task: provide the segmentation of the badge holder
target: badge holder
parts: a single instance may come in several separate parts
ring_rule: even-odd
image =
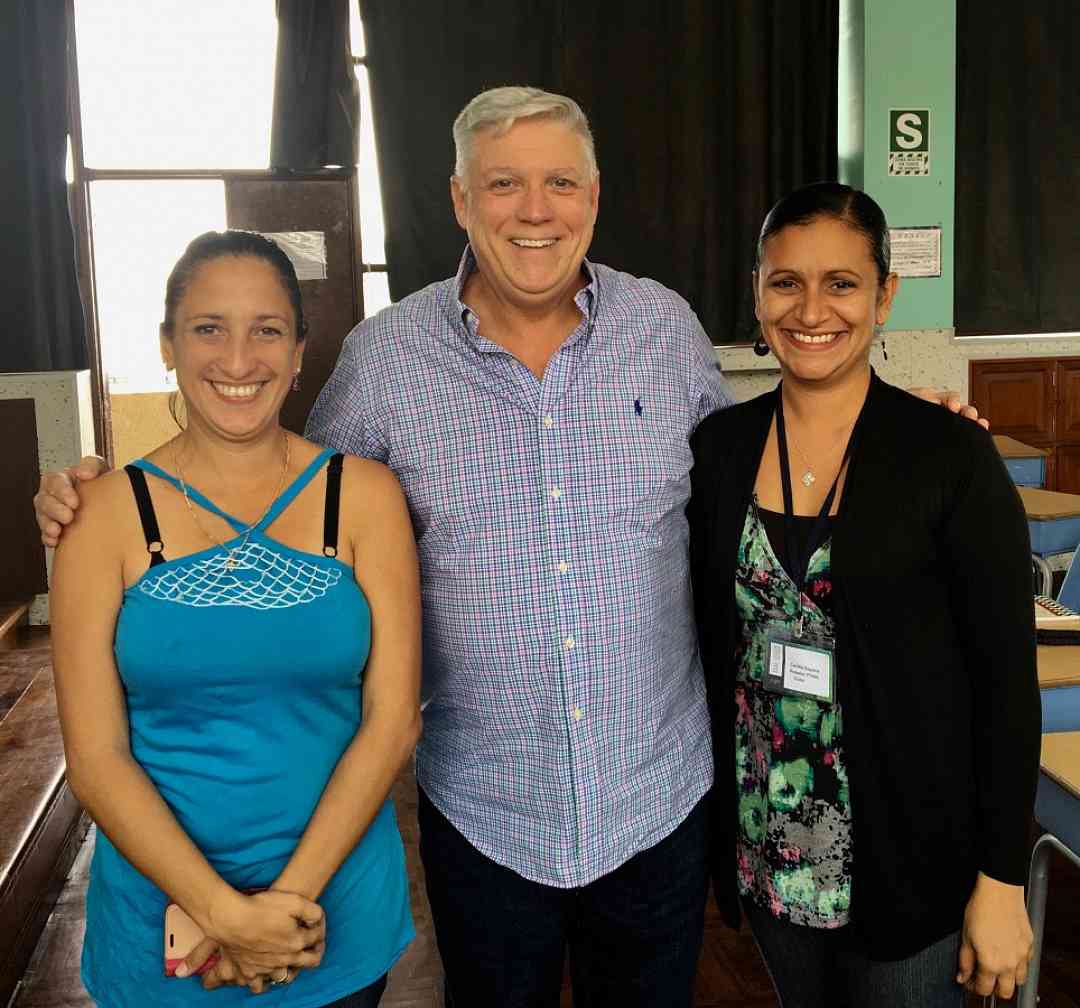
[[[785,623],[775,622],[766,627],[766,659],[763,671],[762,684],[769,693],[807,697],[831,705],[835,700],[835,642],[829,636],[811,631],[798,632]]]
[[[837,476],[823,502],[804,550],[800,553],[796,549],[793,498],[781,386],[778,392],[775,416],[779,464],[785,511],[785,548],[799,600],[800,610],[793,626],[785,622],[775,621],[766,626],[766,659],[762,684],[771,693],[811,698],[829,704],[834,703],[836,694],[835,641],[828,635],[806,628],[802,600],[809,564],[817,545],[823,541],[831,507],[836,494],[840,476],[854,449],[865,407],[865,402],[849,437]]]

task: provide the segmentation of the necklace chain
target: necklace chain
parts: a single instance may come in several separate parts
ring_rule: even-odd
[[[223,567],[230,570],[237,566],[236,554],[245,547],[253,531],[266,517],[283,490],[290,464],[291,444],[287,432],[282,428],[283,448],[283,465],[277,489],[261,515],[243,531],[243,538],[240,543],[230,548],[221,540],[210,534],[199,518],[189,495],[188,486],[183,473],[175,443],[172,451],[173,461],[187,509],[195,525],[206,539],[227,552]]]
[[[790,431],[788,431],[788,438],[805,464],[806,468],[800,479],[804,486],[808,488],[816,481],[817,477],[813,470],[813,465],[807,457]]]

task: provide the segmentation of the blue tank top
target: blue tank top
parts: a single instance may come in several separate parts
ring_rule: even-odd
[[[220,547],[155,564],[123,594],[113,649],[126,697],[132,754],[154,783],[183,828],[221,876],[237,889],[268,887],[290,858],[338,761],[361,724],[361,677],[370,646],[370,610],[350,568],[336,559],[295,550],[269,538],[264,532],[324,465],[332,452],[324,450],[286,490],[252,531],[189,487],[191,501],[228,521],[238,534]],[[414,935],[403,849],[389,798],[359,843],[338,869],[319,901],[327,917],[327,943],[322,965],[257,997],[239,986],[204,992],[199,978],[167,978],[163,970],[163,917],[168,897],[133,867],[99,830],[90,875],[82,965],[83,982],[98,1005],[120,1008],[202,1005],[222,1007],[255,1000],[263,1007],[318,1008],[374,982],[396,961]],[[136,466],[177,486],[173,476],[141,459]]]

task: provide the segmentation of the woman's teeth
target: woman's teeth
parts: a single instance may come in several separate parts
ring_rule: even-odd
[[[241,385],[228,385],[216,382],[211,383],[217,392],[226,397],[233,398],[247,398],[255,395],[261,389],[261,384]]]
[[[817,335],[806,334],[798,331],[790,331],[789,329],[788,333],[794,340],[801,343],[816,344],[828,343],[837,339],[840,334],[835,332]]]

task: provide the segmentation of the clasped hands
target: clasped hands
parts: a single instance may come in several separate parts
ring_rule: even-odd
[[[228,985],[247,986],[255,994],[263,993],[270,985],[291,982],[300,970],[319,966],[325,949],[326,923],[322,908],[317,903],[297,894],[271,889],[247,895],[231,890],[210,908],[206,937],[191,951],[177,970],[177,976],[192,976],[214,954],[220,959],[202,978],[203,987],[209,990]]]

